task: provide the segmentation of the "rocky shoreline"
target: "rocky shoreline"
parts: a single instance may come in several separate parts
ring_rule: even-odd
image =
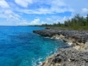
[[[56,39],[63,40],[63,41],[68,43],[71,47],[69,48],[62,49],[64,48],[60,49],[59,49],[58,53],[54,54],[53,55],[48,57],[43,63],[41,66],[88,66],[88,31],[83,31],[69,30],[54,29],[52,29],[48,28],[50,29],[40,30],[34,30],[33,32],[42,36],[47,37],[51,37],[52,39]]]

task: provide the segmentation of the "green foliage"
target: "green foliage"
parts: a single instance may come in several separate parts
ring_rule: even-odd
[[[80,29],[87,30],[88,28],[88,15],[87,13],[87,17],[83,18],[85,17],[79,15],[78,13],[77,15],[76,15],[71,19],[64,22],[64,24],[60,23],[60,22],[52,24],[45,24],[41,25],[44,26],[48,27],[46,26],[51,27],[58,27],[62,28],[73,29],[77,30]]]

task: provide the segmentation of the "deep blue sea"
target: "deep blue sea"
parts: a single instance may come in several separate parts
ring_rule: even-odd
[[[22,26],[0,26],[0,66],[37,66],[38,62],[41,62],[45,60],[47,56],[48,56],[54,53],[59,49],[57,48],[60,48],[64,46],[64,43],[62,41],[51,39],[46,37],[46,38],[33,33],[33,30],[45,29],[42,27],[38,27]]]

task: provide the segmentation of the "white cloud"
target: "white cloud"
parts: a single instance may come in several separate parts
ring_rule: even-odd
[[[65,22],[68,18],[65,16],[62,18],[61,18],[60,22],[63,23],[64,23],[64,20]]]
[[[61,9],[63,8],[59,8],[55,7],[57,8],[53,7],[51,8],[39,8],[35,10],[34,8],[34,10],[26,9],[17,9],[18,12],[29,14],[52,14],[59,13],[63,13],[67,11],[73,12],[71,11],[73,10],[66,8]]]
[[[0,25],[16,25],[18,21],[20,21],[21,16],[18,15],[18,14],[11,10],[11,8],[8,3],[4,0],[0,0],[0,17],[1,21],[0,19]],[[3,20],[2,21],[2,19],[3,19]]]
[[[35,19],[30,22],[29,22],[26,20],[22,20],[17,24],[22,25],[39,25],[47,23],[43,21],[42,21],[38,18]]]
[[[85,15],[85,13],[83,14],[82,12],[82,8],[88,8],[88,2],[87,4],[88,0],[63,0],[67,6],[74,10],[74,11],[71,13],[75,15],[76,14],[77,14]],[[86,12],[86,14],[87,14],[87,13]]]
[[[18,25],[16,24],[27,25],[33,25],[45,23],[48,22],[46,23],[50,23],[59,22],[57,21],[63,22],[68,19],[72,17],[73,16],[78,13],[82,15],[86,15],[88,12],[88,6],[87,2],[88,0],[83,1],[85,0],[15,0],[13,1],[9,0],[11,1],[7,0],[0,0],[0,18],[5,18],[5,19],[7,23],[6,23],[7,25],[11,23],[11,24],[15,24]],[[34,14],[35,16],[34,18],[34,15],[32,19],[37,17],[37,19],[32,20],[32,21],[24,16],[26,13],[26,15],[30,15]],[[54,15],[55,14],[59,13],[63,13],[65,12],[71,12],[71,16],[67,17],[67,14],[65,14],[62,16],[58,15]],[[42,17],[38,16],[39,15],[47,15],[48,13],[50,16],[41,16],[44,17],[42,20],[39,19]],[[52,15],[55,16],[54,18],[50,17],[53,16]],[[42,21],[43,20],[45,19],[45,21]],[[20,5],[21,7],[21,8],[19,7]],[[23,7],[25,8],[22,8]]]
[[[28,24],[31,25],[38,25],[45,24],[45,22],[40,20],[41,19],[37,18],[35,19]]]
[[[86,11],[88,14],[88,8],[83,8],[82,11],[83,12],[85,13]]]
[[[46,18],[47,21],[52,21],[52,19],[50,18]]]
[[[31,5],[31,6],[35,7],[34,6],[37,8],[33,9],[34,8],[31,9],[30,5],[29,7],[30,8],[24,9],[19,9],[21,8],[15,9],[19,12],[29,14],[49,14],[62,13],[67,12],[65,11],[73,12],[73,10],[67,6],[64,2],[65,1],[59,0],[44,0],[46,1],[40,0],[42,1],[38,0],[34,1],[36,0],[15,0],[16,3],[20,3],[18,4],[24,7],[28,7],[28,5],[32,4]],[[45,7],[44,7],[40,4],[45,4],[49,6]],[[46,7],[50,6],[49,7],[49,8]],[[27,2],[28,1],[30,2]],[[40,7],[37,7],[38,6]]]
[[[8,21],[8,19],[12,19],[19,20],[20,16],[9,9],[2,9],[0,12],[0,18],[6,18]]]
[[[4,0],[0,0],[0,18],[6,18],[7,20],[10,19],[16,19],[16,21],[19,17],[20,19],[20,16],[11,10],[11,9],[8,3]]]
[[[38,24],[39,26],[40,22],[40,19],[38,18],[36,19],[35,19],[28,24],[33,25],[34,25]]]
[[[21,20],[16,24],[21,25],[29,25],[29,22],[24,19]]]
[[[53,5],[57,5],[61,6],[66,5],[62,0],[52,0]]]
[[[15,2],[19,5],[23,7],[28,7],[28,5],[33,3],[33,0],[15,0]]]
[[[47,9],[43,8],[40,8],[35,10],[23,9],[19,9],[16,11],[22,12],[20,13],[32,14],[51,14],[51,11]]]
[[[59,23],[57,22],[64,23],[64,21],[65,21],[72,18],[74,16],[70,15],[72,16],[67,17],[69,16],[65,16],[61,17],[59,16],[55,17],[57,16],[52,16],[51,20],[51,24],[54,23]]]
[[[10,7],[8,3],[4,0],[0,0],[0,7],[3,8],[9,8]]]

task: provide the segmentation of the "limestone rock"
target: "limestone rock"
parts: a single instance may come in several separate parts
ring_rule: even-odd
[[[71,48],[67,48],[69,49],[60,49],[58,53],[51,56],[45,60],[45,63],[44,61],[42,66],[88,66],[88,52],[79,51]]]

